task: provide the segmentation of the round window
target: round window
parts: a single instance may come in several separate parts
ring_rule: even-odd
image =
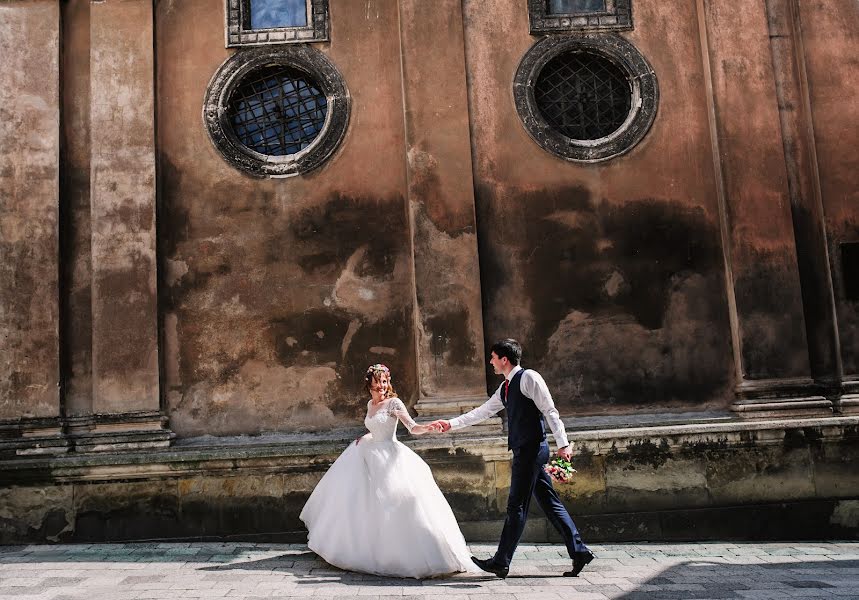
[[[349,95],[340,75],[324,55],[308,47],[280,47],[256,49],[238,52],[221,66],[210,84],[204,108],[204,117],[211,140],[227,161],[246,172],[257,176],[284,177],[306,172],[318,166],[333,153],[345,134],[349,115]]]
[[[541,147],[563,158],[579,161],[596,161],[605,160],[627,152],[644,137],[654,120],[658,101],[658,88],[655,76],[648,63],[630,43],[618,36],[546,38],[537,44],[523,58],[516,75],[514,93],[517,109],[528,133]]]

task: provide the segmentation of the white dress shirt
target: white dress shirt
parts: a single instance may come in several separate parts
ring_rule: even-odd
[[[556,443],[559,449],[569,445],[566,435],[564,425],[554,404],[553,399],[545,382],[541,375],[535,371],[529,369],[524,372],[520,380],[520,388],[522,393],[531,399],[544,416],[555,438]],[[502,383],[488,401],[471,411],[449,421],[452,430],[460,429],[482,421],[494,415],[504,408],[501,398],[501,389]],[[506,380],[511,380],[515,374],[522,370],[521,366],[517,365],[508,373]]]

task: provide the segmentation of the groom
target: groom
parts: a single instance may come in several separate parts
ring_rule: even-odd
[[[504,375],[505,381],[487,402],[471,411],[449,421],[439,419],[430,425],[443,432],[459,429],[483,421],[506,407],[508,418],[508,449],[513,450],[512,475],[505,522],[496,555],[488,559],[471,558],[482,569],[503,578],[507,576],[511,560],[524,529],[532,496],[536,497],[539,505],[551,523],[563,537],[572,561],[572,570],[563,574],[574,578],[595,557],[582,541],[575,525],[552,485],[552,481],[544,469],[549,459],[549,448],[546,438],[544,419],[549,423],[559,449],[558,455],[569,460],[572,454],[563,426],[545,381],[537,372],[519,367],[522,352],[520,344],[515,339],[505,339],[492,345],[490,362],[496,374]]]

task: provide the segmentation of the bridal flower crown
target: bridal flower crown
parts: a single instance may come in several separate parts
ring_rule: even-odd
[[[381,373],[387,374],[389,381],[391,378],[390,371],[386,365],[378,363],[368,367],[366,374],[367,378],[375,375]]]

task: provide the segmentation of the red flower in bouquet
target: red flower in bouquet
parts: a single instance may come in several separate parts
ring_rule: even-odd
[[[570,480],[576,472],[569,461],[556,455],[545,467],[545,470],[552,480],[559,483],[564,483]]]

